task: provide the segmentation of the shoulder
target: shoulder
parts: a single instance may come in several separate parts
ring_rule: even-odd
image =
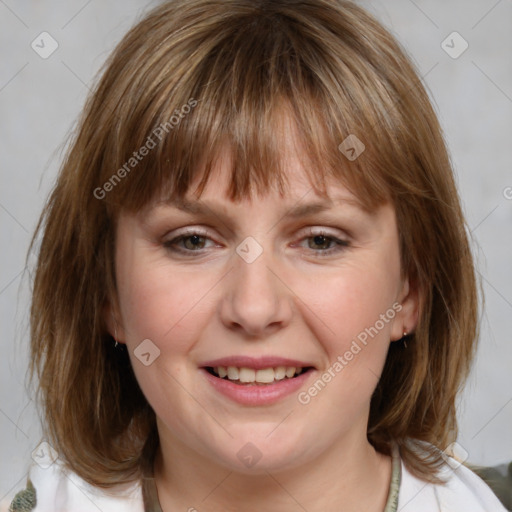
[[[412,475],[402,461],[402,478],[399,497],[398,508],[401,512],[443,512],[447,511],[454,512],[508,512],[487,484],[471,470],[454,459],[448,457],[450,464],[445,463],[440,473],[441,478],[445,479],[446,484],[434,484],[426,482]]]
[[[103,489],[92,486],[73,473],[65,469],[61,462],[57,461],[50,466],[43,468],[35,464],[30,467],[28,476],[27,489],[18,493],[13,501],[9,510],[24,512],[53,512],[57,510],[73,510],[73,512],[96,512],[100,510],[107,510],[111,512],[144,512],[141,489],[138,484],[119,486],[113,489]]]

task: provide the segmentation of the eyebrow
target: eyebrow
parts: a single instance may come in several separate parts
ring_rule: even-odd
[[[323,212],[331,209],[338,204],[345,204],[357,207],[358,209],[362,209],[360,203],[356,200],[348,198],[344,198],[336,202],[328,199],[323,202],[315,202],[297,205],[287,210],[281,218],[288,218],[295,219],[307,216],[313,214]],[[160,204],[172,207],[185,212],[195,214],[203,214],[214,213],[215,215],[224,216],[219,212],[217,212],[213,206],[211,207],[201,202],[194,202],[183,199],[178,199],[173,201],[164,201]]]

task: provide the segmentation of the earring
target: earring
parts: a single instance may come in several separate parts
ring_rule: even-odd
[[[117,340],[117,323],[113,314],[112,313],[112,317],[114,324],[114,330],[115,332],[114,337],[115,343],[115,347],[116,349],[119,344]]]
[[[407,342],[405,338],[409,335],[408,334],[406,330],[404,330],[403,335],[404,342],[404,346],[407,350]]]

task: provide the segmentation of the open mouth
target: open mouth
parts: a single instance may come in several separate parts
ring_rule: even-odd
[[[295,378],[314,369],[313,367],[288,367],[282,366],[260,369],[256,370],[252,368],[241,367],[241,368],[229,366],[230,367],[217,366],[219,367],[204,367],[210,374],[220,379],[227,380],[236,384],[243,385],[266,385],[275,384],[276,382],[290,380]]]

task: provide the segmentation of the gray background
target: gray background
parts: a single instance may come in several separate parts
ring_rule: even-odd
[[[473,245],[486,300],[482,323],[481,341],[475,366],[460,402],[460,434],[458,442],[468,453],[470,462],[493,465],[512,460],[512,236],[512,8],[512,0],[447,1],[437,0],[362,1],[397,37],[411,55],[426,83],[446,134],[466,214],[474,240]],[[88,0],[0,0],[0,233],[2,249],[0,259],[0,317],[2,329],[0,371],[0,511],[24,484],[31,453],[39,443],[39,428],[34,405],[25,390],[25,376],[27,364],[27,323],[30,282],[28,273],[24,272],[27,247],[45,199],[53,183],[61,160],[64,142],[80,111],[97,71],[115,44],[148,7],[158,3],[141,0],[108,1]],[[31,47],[31,42],[44,31],[50,33],[60,46],[48,59],[42,59]],[[456,30],[470,45],[456,60],[446,53],[440,43]],[[454,49],[462,48],[455,38]]]

